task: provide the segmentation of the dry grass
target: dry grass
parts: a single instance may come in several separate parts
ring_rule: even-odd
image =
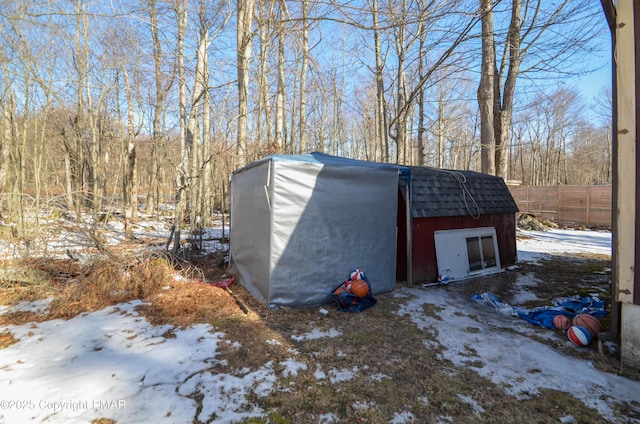
[[[83,312],[96,310],[111,305],[136,299],[144,299],[156,292],[163,286],[170,283],[172,278],[172,270],[167,260],[161,257],[151,257],[140,260],[134,259],[127,261],[117,258],[100,259],[86,268],[77,280],[67,285],[52,303],[51,314],[56,317],[69,318]]]
[[[53,264],[49,261],[39,260],[23,260],[9,261],[5,260],[0,262],[0,304],[5,305],[9,305],[14,304],[19,301],[26,301],[46,298],[56,293],[56,281],[55,276],[48,272],[48,268]]]
[[[218,358],[226,360],[225,365],[216,365],[223,373],[239,373],[247,369],[258,369],[270,360],[279,377],[278,388],[269,397],[250,399],[268,412],[265,419],[250,419],[247,423],[317,423],[321,415],[331,412],[343,423],[388,423],[399,410],[409,412],[421,422],[440,422],[448,416],[457,423],[492,423],[497,422],[556,423],[570,414],[580,423],[605,423],[597,412],[565,393],[545,389],[522,400],[506,395],[503,389],[468,368],[453,365],[437,342],[438,335],[421,330],[397,312],[406,300],[389,294],[380,295],[376,306],[361,314],[342,314],[335,305],[326,305],[327,315],[318,308],[270,310],[253,298],[247,290],[234,284],[230,288],[249,313],[245,313],[228,291],[202,282],[222,280],[227,272],[214,257],[204,256],[187,265],[159,256],[140,259],[126,259],[123,255],[84,266],[66,261],[41,263],[33,267],[43,278],[29,290],[22,283],[0,287],[0,303],[36,298],[40,295],[55,296],[49,316],[33,317],[13,315],[0,316],[2,323],[21,323],[31,319],[69,318],[79,313],[134,299],[142,299],[147,303],[138,309],[153,323],[184,327],[198,323],[210,323],[214,330],[226,333],[226,340],[218,346]],[[604,294],[610,277],[604,270],[611,264],[605,258],[556,258],[540,265],[523,264],[520,269],[477,280],[471,285],[459,285],[454,290],[493,291],[508,298],[516,279],[524,275],[533,274],[540,282],[534,289],[541,300],[571,294],[597,291]],[[616,372],[616,358],[600,356],[593,346],[578,353],[565,349],[565,353],[592,360],[602,368]],[[314,330],[338,330],[341,338],[300,339],[294,338]],[[297,374],[286,375],[287,367],[283,361],[292,359],[303,365]],[[0,334],[0,348],[15,342],[7,332]],[[620,405],[620,417],[636,413],[626,405]],[[484,412],[478,412],[464,397],[472,398]],[[435,318],[440,314],[437,307],[424,311]],[[481,359],[469,356],[473,366],[483,366]],[[563,350],[560,336],[554,349]],[[350,374],[350,378],[340,380],[341,373]],[[554,344],[547,337],[540,342]],[[170,330],[164,337],[173,337]]]
[[[7,347],[15,343],[16,341],[12,334],[6,331],[4,332],[0,332],[0,349],[6,348]]]

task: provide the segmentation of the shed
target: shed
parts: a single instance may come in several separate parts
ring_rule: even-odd
[[[397,280],[414,282],[434,282],[439,274],[446,273],[453,280],[499,270],[516,261],[515,220],[517,206],[502,178],[469,171],[457,171],[420,167],[410,167],[349,159],[317,153],[302,155],[273,155],[250,164],[232,173],[231,190],[230,260],[240,283],[258,299],[270,306],[306,307],[330,303],[330,291],[343,281],[351,269],[359,268],[365,271],[375,295],[393,290]]]
[[[319,305],[331,302],[330,291],[343,281],[352,269],[357,268],[364,270],[375,295],[393,290],[396,282],[396,239],[399,175],[408,168],[372,162],[354,160],[317,153],[302,155],[274,155],[252,163],[232,173],[231,190],[230,256],[233,269],[242,284],[259,300],[271,306],[301,307]]]
[[[447,170],[424,167],[412,167],[410,173],[410,214],[399,214],[398,225],[398,257],[397,280],[416,282],[435,282],[440,274],[445,274],[451,279],[462,279],[499,270],[507,265],[513,264],[517,261],[516,238],[516,214],[518,207],[502,178],[476,172]],[[398,210],[406,210],[406,195],[398,197]],[[412,231],[407,231],[407,220]]]

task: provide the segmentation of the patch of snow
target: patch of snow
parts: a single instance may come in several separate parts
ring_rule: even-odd
[[[352,407],[356,410],[367,410],[377,408],[377,404],[375,402],[369,401],[357,401],[353,403],[352,402]]]
[[[381,381],[384,379],[390,379],[391,377],[385,374],[379,373],[378,374],[374,374],[369,377],[371,381]]]
[[[193,421],[196,404],[191,396],[196,390],[204,395],[203,409],[197,418],[205,422],[216,416],[216,422],[227,423],[236,422],[239,416],[250,417],[260,416],[264,413],[248,401],[249,395],[265,396],[273,390],[276,377],[269,363],[256,371],[237,376],[212,371],[212,367],[220,363],[217,358],[217,346],[225,338],[222,332],[212,332],[209,325],[202,324],[172,332],[176,338],[166,338],[162,335],[173,327],[152,325],[134,310],[142,302],[135,301],[81,315],[66,321],[56,320],[6,327],[19,342],[0,350],[0,387],[4,387],[6,400],[14,403],[28,401],[27,408],[6,408],[1,411],[0,423],[25,422],[29,420],[62,423],[86,423],[98,418],[108,418],[120,422],[138,423],[147,422],[168,423]]]
[[[358,371],[358,367],[354,367],[354,368],[350,370],[345,368],[339,370],[337,369],[333,369],[328,371],[330,378],[331,383],[336,383],[344,381],[348,381],[354,378]]]
[[[326,379],[326,374],[322,369],[322,368],[321,364],[317,364],[316,367],[316,369],[314,373],[314,378],[315,376],[316,380],[321,380]]]
[[[317,329],[312,330],[312,331],[305,334],[299,336],[293,335],[290,337],[294,340],[300,342],[306,340],[311,340],[318,339],[326,337],[333,338],[340,336],[342,333],[338,330],[332,327],[330,330],[324,331]]]
[[[412,423],[416,421],[416,417],[410,412],[405,411],[405,412],[396,413],[395,411],[393,419],[389,422],[392,424],[403,424]]]
[[[282,374],[285,377],[293,376],[297,376],[298,372],[301,370],[307,370],[307,364],[302,362],[289,359],[278,363],[285,368]]]
[[[332,413],[328,413],[324,414],[321,414],[318,418],[318,424],[330,424],[334,423],[339,422],[339,418],[336,414]]]
[[[604,231],[580,231],[568,229],[554,229],[547,231],[535,231],[519,230],[517,231],[525,237],[517,239],[517,252],[519,261],[530,262],[535,262],[544,255],[569,253],[573,254],[580,253],[585,253],[611,255],[611,233]]]
[[[528,274],[523,276],[519,277],[514,286],[517,291],[510,299],[509,303],[511,303],[514,305],[519,305],[524,303],[528,301],[534,301],[539,299],[535,294],[528,290],[531,287],[535,287],[539,282],[532,274]]]
[[[462,401],[467,404],[471,406],[475,414],[479,414],[485,412],[484,408],[481,407],[478,402],[469,396],[458,394],[457,397]]]

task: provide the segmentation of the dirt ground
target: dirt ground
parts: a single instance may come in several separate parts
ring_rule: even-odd
[[[3,264],[20,270],[16,275],[0,277],[0,304],[11,304],[20,300],[56,297],[49,314],[15,313],[0,315],[0,325],[56,318],[67,318],[85,310],[92,310],[135,297],[150,302],[140,309],[152,323],[184,327],[196,323],[208,323],[228,335],[229,342],[221,347],[220,355],[227,360],[225,372],[258,367],[271,360],[276,364],[289,357],[292,348],[297,352],[297,359],[309,363],[308,369],[290,377],[289,385],[298,389],[278,391],[269,397],[251,399],[268,413],[267,418],[246,423],[317,423],[320,415],[329,412],[336,414],[343,423],[388,423],[399,406],[410,411],[423,422],[440,422],[442,416],[453,417],[455,422],[468,423],[516,422],[521,423],[556,423],[569,414],[579,423],[607,423],[596,411],[565,393],[545,389],[523,401],[507,395],[503,389],[467,368],[457,366],[442,357],[442,348],[426,347],[425,338],[429,337],[396,313],[403,302],[391,293],[379,295],[377,305],[361,314],[341,314],[333,304],[318,308],[269,310],[240,285],[232,284],[228,290],[210,284],[230,277],[218,254],[193,255],[190,264],[159,257],[126,259],[122,256],[97,264],[83,265],[71,260]],[[597,294],[610,305],[611,258],[594,256],[572,257],[555,256],[536,264],[524,263],[498,274],[475,279],[472,283],[457,283],[433,289],[458,291],[467,295],[491,290],[508,304],[517,293],[515,282],[524,275],[538,282],[526,288],[538,299],[522,306],[528,307],[548,305],[551,299],[564,296]],[[597,343],[584,350],[567,349],[564,335],[558,333],[557,339],[539,338],[556,350],[592,361],[599,369],[637,379],[635,372],[621,369],[616,351],[599,353]],[[374,368],[378,374],[391,377],[378,381],[356,378],[336,384],[318,384],[314,374],[318,362],[324,370]],[[293,343],[292,336],[316,329],[327,330],[336,328],[344,335],[338,341],[319,339]],[[108,283],[121,273],[124,286],[110,286],[105,290],[87,295],[85,281]],[[484,414],[474,414],[471,405],[460,401],[459,395],[472,396],[484,410]],[[640,418],[624,404],[615,412],[621,417]],[[8,332],[0,333],[0,349],[14,342]],[[376,408],[359,408],[359,399],[375,404]],[[279,343],[265,344],[263,340],[274,340]],[[601,322],[606,329],[609,324],[606,318]],[[427,313],[437,315],[436,307]]]

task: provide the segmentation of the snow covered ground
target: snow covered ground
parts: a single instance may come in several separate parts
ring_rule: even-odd
[[[524,236],[517,241],[518,256],[518,260],[533,262],[539,257],[546,254],[579,253],[583,253],[611,255],[611,233],[606,231],[579,231],[568,229],[555,229],[547,232],[529,231],[518,231]]]
[[[78,316],[67,321],[57,320],[0,328],[0,332],[9,331],[18,342],[0,351],[0,423],[46,422],[51,423],[86,423],[101,416],[122,423],[191,423],[195,419],[205,422],[215,417],[215,423],[232,423],[263,416],[267,413],[249,400],[254,396],[266,396],[281,388],[277,380],[307,367],[291,353],[291,358],[279,364],[286,370],[280,375],[268,359],[259,369],[247,369],[233,375],[216,372],[216,364],[223,363],[217,352],[227,335],[206,324],[199,324],[182,330],[152,325],[135,310],[140,301],[134,301]],[[475,320],[468,314],[459,314],[460,302],[470,303],[452,291],[429,288],[401,288],[392,295],[407,301],[398,313],[404,314],[425,333],[433,333],[444,348],[446,357],[457,365],[469,367],[504,388],[512,396],[524,396],[545,388],[568,392],[599,411],[603,417],[613,420],[612,402],[640,403],[640,383],[598,370],[589,362],[564,355],[527,336],[535,329],[479,305],[473,311],[483,319]],[[586,231],[554,230],[546,232],[523,232],[531,238],[518,241],[519,260],[534,261],[542,255],[555,252],[583,252],[610,253],[610,233]],[[349,370],[326,369],[315,378],[337,381],[349,378]],[[425,314],[424,304],[433,304],[445,308],[439,313],[441,320]],[[395,423],[421,422],[409,412],[396,414]],[[296,337],[331,338],[337,335],[316,330]],[[473,334],[473,352],[469,351],[469,333],[465,331],[471,326],[480,330]],[[319,416],[318,423],[338,422],[334,414]],[[46,302],[17,305],[22,309],[47,307]],[[447,331],[433,332],[443,321],[450,326]],[[202,409],[197,411],[197,396],[203,396]],[[478,358],[482,359],[483,367],[474,367]],[[476,402],[461,395],[460,402]],[[575,422],[569,415],[562,422]],[[175,337],[165,337],[169,329]]]

